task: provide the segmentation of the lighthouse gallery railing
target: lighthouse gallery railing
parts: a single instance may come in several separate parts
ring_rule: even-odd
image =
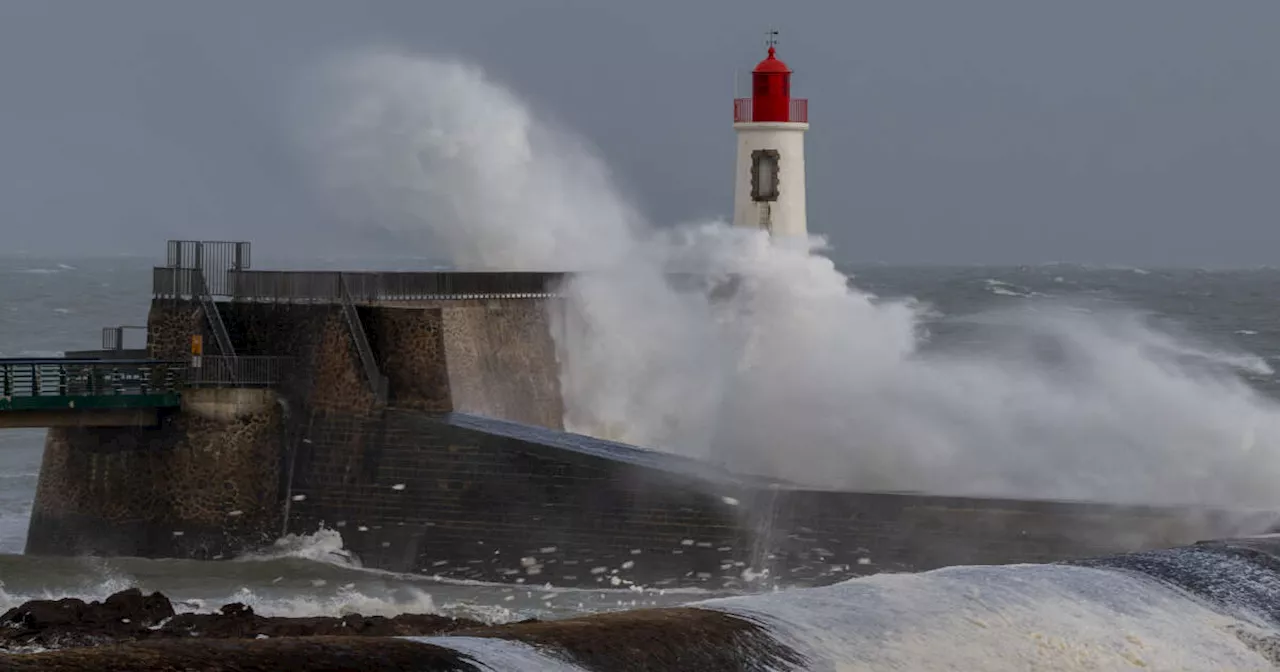
[[[755,121],[753,110],[753,98],[739,98],[734,100],[734,123],[749,123]],[[798,123],[808,123],[808,99],[793,98],[789,100],[788,121]]]

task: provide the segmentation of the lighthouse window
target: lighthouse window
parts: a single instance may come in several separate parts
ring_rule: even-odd
[[[778,165],[779,153],[775,150],[757,150],[752,153],[752,169],[751,179],[752,185],[751,196],[754,201],[776,201],[778,197]]]

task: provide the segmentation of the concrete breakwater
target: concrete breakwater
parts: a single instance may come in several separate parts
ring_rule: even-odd
[[[188,362],[203,342],[204,385],[182,389],[180,407],[161,409],[159,423],[145,427],[60,426],[49,430],[27,545],[29,555],[91,554],[218,559],[261,547],[284,534],[334,529],[366,567],[496,582],[615,587],[814,585],[882,571],[917,571],[958,564],[1046,561],[1169,546],[1259,529],[1270,522],[1218,511],[817,490],[736,474],[703,462],[565,432],[553,329],[563,322],[554,274],[298,274],[233,270],[206,282],[200,265],[176,261],[158,269],[147,329],[147,356],[157,362]],[[287,361],[269,380],[253,378],[255,360]],[[230,367],[224,380],[207,378],[214,362]]]

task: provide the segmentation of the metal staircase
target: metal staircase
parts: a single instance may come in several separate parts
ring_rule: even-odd
[[[347,323],[360,358],[368,382],[378,404],[386,404],[388,396],[388,378],[381,372],[371,348],[357,310],[349,291],[345,273],[339,276],[342,312]]]
[[[192,273],[197,297],[209,323],[220,352],[224,357],[235,357],[235,352],[230,337],[217,305],[209,291],[202,269],[194,269]]]

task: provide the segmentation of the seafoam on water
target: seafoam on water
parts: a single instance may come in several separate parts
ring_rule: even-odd
[[[1280,597],[1280,579],[1268,565],[1240,555],[1180,549],[1120,560],[1112,566],[1034,565],[955,567],[919,574],[877,575],[830,586],[703,601],[692,606],[727,613],[765,626],[765,636],[799,654],[806,662],[786,669],[845,672],[982,670],[986,672],[1165,670],[1221,671],[1274,669],[1280,636],[1274,611],[1257,606]],[[494,640],[456,642],[445,636],[420,640],[468,653],[495,670],[536,669],[604,669],[573,666],[573,646],[537,649]],[[691,650],[702,645],[699,631],[687,627],[670,635],[681,638]],[[1234,586],[1229,590],[1188,591],[1184,587],[1216,584]],[[1136,570],[1149,561],[1164,568],[1155,577]]]
[[[341,535],[335,530],[323,530],[313,535],[289,536],[263,552],[227,561],[155,560],[132,558],[40,558],[0,554],[0,612],[31,599],[56,599],[68,596],[95,601],[131,586],[168,595],[179,612],[207,612],[231,602],[240,602],[267,616],[315,616],[354,613],[389,616],[405,613],[441,614],[495,623],[532,618],[550,618],[600,611],[679,604],[716,594],[697,590],[633,589],[581,590],[541,585],[502,585],[360,568],[358,560],[343,549]]]

